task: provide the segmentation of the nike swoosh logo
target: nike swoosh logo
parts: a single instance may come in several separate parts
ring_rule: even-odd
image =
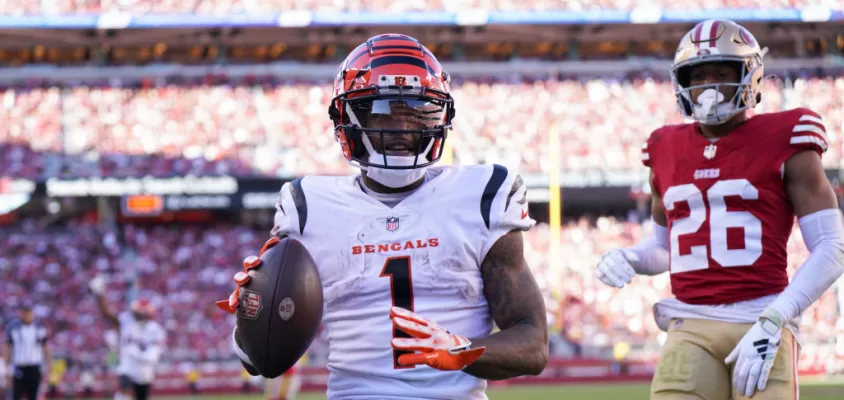
[[[528,210],[524,209],[526,210],[522,210],[521,217],[521,219],[525,219],[528,215]]]

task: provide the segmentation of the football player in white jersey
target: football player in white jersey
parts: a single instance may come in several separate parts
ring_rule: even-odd
[[[146,400],[149,395],[156,368],[165,344],[165,331],[155,319],[155,309],[153,304],[146,299],[138,299],[131,302],[130,309],[117,315],[109,307],[103,295],[105,288],[105,282],[103,276],[98,276],[89,282],[90,291],[96,295],[99,308],[105,317],[119,332],[119,363],[117,369],[119,380],[119,389],[114,396],[114,400],[129,400],[134,393],[134,400]]]
[[[517,174],[497,165],[436,167],[455,113],[447,75],[432,53],[415,39],[398,33],[374,36],[353,50],[338,70],[329,112],[345,158],[363,171],[358,175],[341,177],[307,176],[284,185],[280,191],[272,236],[289,236],[304,244],[317,264],[323,285],[325,306],[323,323],[329,342],[328,399],[485,399],[486,381],[541,373],[548,359],[547,322],[542,294],[524,259],[522,233],[536,223],[528,215],[525,184]],[[247,340],[234,329],[233,346],[248,370],[255,371],[236,343]],[[231,312],[237,309],[237,295],[217,304]],[[494,322],[501,330],[490,335]]]

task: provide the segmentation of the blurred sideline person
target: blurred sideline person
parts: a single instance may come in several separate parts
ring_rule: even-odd
[[[14,321],[8,326],[4,353],[9,370],[6,386],[12,391],[11,400],[19,400],[25,397],[30,400],[38,400],[43,377],[43,368],[49,368],[51,364],[51,356],[48,344],[48,336],[46,328],[35,322],[33,307],[30,303],[21,303],[19,310],[19,319]]]
[[[117,315],[111,310],[103,294],[106,284],[103,275],[99,275],[89,282],[89,288],[96,297],[98,305],[106,320],[119,331],[119,363],[117,369],[119,387],[114,396],[114,400],[129,400],[134,393],[134,400],[146,400],[149,396],[157,365],[164,349],[165,341],[165,331],[155,319],[155,309],[152,303],[146,299],[138,299],[131,302],[129,311],[125,311]]]
[[[293,367],[281,376],[274,378],[265,380],[264,393],[264,400],[295,400],[296,396],[301,388],[302,380],[301,367],[307,364],[308,355],[306,353]]]

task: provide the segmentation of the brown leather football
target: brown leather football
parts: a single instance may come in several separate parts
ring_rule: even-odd
[[[297,240],[285,237],[261,255],[261,266],[247,271],[251,279],[240,289],[237,316],[238,339],[245,354],[249,356],[255,369],[264,377],[273,378],[281,375],[291,368],[307,350],[318,332],[321,323],[323,310],[323,291],[317,268],[307,249]]]

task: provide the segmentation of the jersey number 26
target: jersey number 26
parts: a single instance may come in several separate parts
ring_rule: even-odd
[[[706,245],[691,246],[689,254],[680,255],[679,239],[681,235],[696,233],[708,219],[710,232],[709,249],[712,259],[724,267],[751,266],[762,255],[762,225],[760,220],[748,211],[728,211],[725,198],[729,196],[737,196],[744,200],[758,200],[758,190],[746,179],[731,179],[717,182],[706,191],[708,210],[700,189],[692,183],[669,187],[663,195],[663,203],[667,211],[674,210],[676,203],[687,201],[690,213],[688,217],[674,220],[670,230],[670,256],[671,274],[705,269],[709,267]],[[744,248],[736,249],[728,249],[727,228],[744,228]]]

